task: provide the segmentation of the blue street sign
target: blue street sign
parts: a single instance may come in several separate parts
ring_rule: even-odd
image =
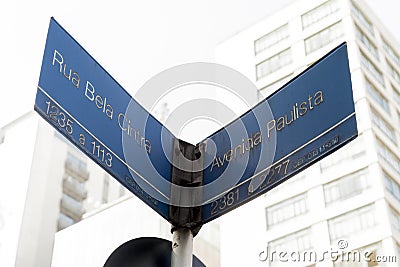
[[[221,178],[237,177],[234,185],[229,188],[217,198],[202,207],[202,222],[206,223],[226,213],[264,193],[341,147],[358,136],[347,53],[346,43],[343,43],[288,83],[239,118],[211,136],[204,143],[213,142],[216,147],[216,154],[206,153],[204,162],[212,162],[204,171],[203,184],[211,184]],[[245,136],[231,134],[239,131],[241,124],[245,130]]]
[[[58,23],[52,18],[50,22],[35,103],[35,110],[71,142],[138,197],[162,216],[168,220],[168,202],[170,188],[157,187],[154,183],[150,184],[152,192],[146,192],[138,185],[137,181],[148,182],[146,177],[163,177],[167,182],[171,180],[171,165],[163,152],[172,153],[174,136],[166,129],[125,91]],[[161,145],[161,134],[163,130],[164,151]],[[137,122],[138,118],[143,120],[147,119],[146,123]],[[130,155],[129,163],[125,158],[126,153]]]
[[[343,43],[239,118],[197,145],[204,148],[203,161],[206,165],[201,175],[203,186],[195,194],[206,201],[196,209],[201,208],[201,220],[197,223],[204,224],[230,211],[264,193],[323,158],[357,137],[357,130],[346,44]],[[35,110],[71,142],[133,193],[162,216],[173,223],[182,220],[171,215],[171,186],[173,167],[169,159],[173,158],[176,137],[138,103],[52,18],[50,22],[35,103]],[[178,178],[186,174],[175,171]],[[172,214],[181,214],[173,208]],[[186,210],[182,214],[192,214]],[[193,225],[188,220],[185,225]]]

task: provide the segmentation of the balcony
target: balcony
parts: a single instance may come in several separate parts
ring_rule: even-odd
[[[73,219],[69,217],[64,214],[60,213],[58,219],[58,223],[57,228],[58,226],[58,231],[59,231],[68,227],[77,222],[73,220]]]
[[[77,221],[81,220],[82,216],[83,215],[85,211],[84,212],[83,203],[79,202],[67,195],[63,194],[63,195],[60,202],[60,212],[66,215],[76,221]]]
[[[71,176],[66,176],[63,181],[63,193],[64,193],[78,201],[82,201],[86,199],[87,197],[88,192],[85,188],[84,183],[78,181],[78,180]]]
[[[74,162],[67,160],[65,163],[65,172],[71,176],[75,177],[78,181],[82,182],[86,182],[89,178],[89,172],[84,168],[80,165],[74,164]]]

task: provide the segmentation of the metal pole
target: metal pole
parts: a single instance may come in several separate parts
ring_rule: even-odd
[[[193,253],[193,235],[191,230],[186,228],[178,228],[173,231],[172,249],[171,262],[171,267],[192,267]]]

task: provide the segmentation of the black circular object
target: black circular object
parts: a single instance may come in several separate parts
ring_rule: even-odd
[[[151,237],[144,237],[142,238],[133,239],[123,244],[113,251],[104,265],[104,267],[171,267],[171,261],[172,243],[169,241],[164,239]],[[193,267],[206,267],[198,258],[193,255]]]

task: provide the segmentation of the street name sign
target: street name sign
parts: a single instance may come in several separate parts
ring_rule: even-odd
[[[195,146],[204,148],[202,158],[204,168],[199,176],[197,171],[196,177],[201,179],[200,196],[207,200],[194,207],[185,207],[181,214],[191,214],[200,212],[200,219],[193,224],[189,215],[184,226],[197,227],[218,217],[263,194],[341,147],[358,136],[346,44],[343,43],[240,117]],[[179,221],[171,213],[177,212],[172,201],[175,191],[171,189],[172,172],[186,177],[185,171],[177,171],[170,162],[178,139],[135,100],[67,32],[52,18],[50,22],[35,101],[35,110],[67,139],[164,218],[172,223]],[[199,151],[193,148],[185,151]]]
[[[206,223],[268,191],[354,139],[358,134],[354,106],[346,43],[343,43],[304,71],[239,118],[207,138],[215,143],[217,152],[213,155],[206,153],[204,162],[212,162],[204,171],[203,184],[211,183],[222,176],[233,177],[240,174],[235,185],[215,200],[203,206],[202,211],[202,222]],[[232,134],[239,127],[239,123],[243,125],[247,132],[247,136],[238,136],[232,141]],[[275,151],[272,156],[268,151]]]
[[[174,137],[167,129],[163,129],[163,125],[152,116],[125,91],[83,48],[52,18],[49,27],[40,75],[35,104],[35,110],[64,136],[71,142],[133,193],[167,220],[168,218],[168,208],[169,188],[154,188],[154,192],[145,192],[135,181],[139,179],[146,182],[146,177],[154,176],[154,170],[160,175],[170,182],[171,165],[164,153],[161,144],[161,131],[164,131],[164,141],[171,143],[169,147],[164,145],[166,150],[172,150]],[[123,137],[131,143],[129,149],[134,158],[128,165],[124,156]],[[144,128],[134,121],[138,118],[147,118],[147,123]],[[143,160],[149,158],[156,169],[149,167],[149,163]],[[159,201],[153,197],[154,193],[158,195],[165,202]],[[125,114],[130,104],[131,114]],[[137,177],[133,177],[136,173]]]

